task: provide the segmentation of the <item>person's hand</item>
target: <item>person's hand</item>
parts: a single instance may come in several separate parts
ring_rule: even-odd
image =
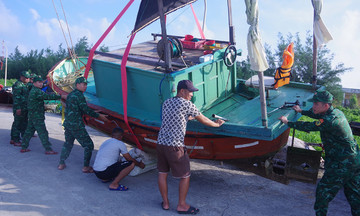
[[[21,114],[21,109],[17,109],[16,111],[16,115],[20,116]]]
[[[296,105],[291,108],[294,109],[296,112],[301,113],[302,111],[302,110],[299,105]]]
[[[195,119],[195,117],[191,116],[189,116],[188,119],[190,121]]]
[[[105,117],[107,116],[103,114],[99,114],[99,117],[98,118],[103,121],[106,122],[110,121]]]
[[[286,124],[288,124],[288,120],[287,117],[283,116],[282,116],[278,118],[280,119],[278,120],[282,120],[280,121]]]
[[[219,124],[219,128],[223,123],[224,125],[225,121],[220,119],[216,119],[215,122],[215,123]]]
[[[139,162],[138,166],[142,169],[146,168],[145,167],[145,164],[143,162]]]

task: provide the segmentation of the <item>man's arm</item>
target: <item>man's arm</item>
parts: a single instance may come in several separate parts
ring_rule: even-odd
[[[310,131],[320,131],[322,126],[323,127],[324,127],[323,120],[321,120],[313,122],[305,122],[301,121],[297,122],[289,122],[287,118],[288,117],[282,116],[278,119],[285,124],[286,124],[291,128],[297,129],[303,131],[309,132]]]
[[[146,168],[145,167],[145,164],[143,162],[139,162],[131,157],[129,153],[125,153],[127,154],[123,154],[123,157],[128,161],[133,161],[135,165],[141,168],[142,169]]]
[[[220,127],[224,122],[223,120],[219,119],[218,119],[215,121],[213,121],[206,117],[202,114],[200,112],[200,115],[196,116],[195,119],[199,121],[201,123],[207,126],[216,127]]]
[[[318,114],[314,114],[312,110],[312,107],[311,109],[306,111],[307,110],[303,110],[299,107],[301,106],[296,105],[292,107],[295,111],[302,114],[303,115],[307,116],[311,118],[318,119],[322,118],[322,115]]]
[[[106,115],[98,113],[93,110],[89,107],[88,106],[86,102],[85,97],[82,95],[78,97],[79,103],[78,101],[80,109],[86,114],[92,117],[98,118],[103,121],[106,122],[109,120],[106,117]]]

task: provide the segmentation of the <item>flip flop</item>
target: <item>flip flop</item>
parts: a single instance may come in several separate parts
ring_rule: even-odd
[[[86,170],[82,169],[82,172],[85,173],[93,173],[94,171],[92,167],[88,167]]]
[[[59,153],[52,150],[50,151],[45,151],[45,154],[48,155],[55,155]]]
[[[23,153],[31,151],[30,149],[21,149],[20,152]]]
[[[125,187],[127,186],[120,185],[115,189],[109,187],[109,190],[114,191],[126,191],[130,188]]]
[[[19,147],[21,146],[21,142],[16,142],[12,145]]]
[[[163,206],[163,202],[161,202],[161,206],[163,210],[169,210],[169,208],[164,208]]]
[[[190,206],[188,210],[186,211],[176,211],[180,214],[190,214],[194,215],[198,213],[200,210],[194,207]]]
[[[58,170],[62,170],[66,168],[66,165],[64,164],[59,164],[58,166]]]

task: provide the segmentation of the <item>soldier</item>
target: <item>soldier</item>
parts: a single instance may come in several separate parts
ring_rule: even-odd
[[[327,91],[317,91],[312,98],[313,106],[309,111],[304,111],[298,106],[293,107],[294,111],[318,120],[314,122],[289,122],[287,118],[282,115],[279,119],[290,127],[304,131],[320,131],[321,138],[324,145],[326,157],[325,158],[325,172],[316,189],[316,199],[314,209],[318,216],[327,214],[328,204],[336,195],[343,186],[345,195],[351,207],[352,215],[360,215],[360,159],[359,148],[354,139],[351,129],[345,116],[340,110],[333,108],[332,104],[333,96]]]
[[[84,77],[80,77],[75,80],[76,89],[71,92],[68,96],[66,101],[65,118],[63,125],[65,129],[65,142],[62,148],[58,169],[62,170],[66,167],[65,162],[69,155],[72,149],[75,139],[79,142],[84,149],[84,165],[81,172],[88,173],[93,173],[93,168],[89,166],[93,148],[95,147],[90,137],[85,128],[82,118],[84,114],[100,119],[104,121],[108,121],[105,115],[97,113],[88,107],[85,98],[83,94],[87,88],[87,81]]]
[[[29,92],[27,84],[29,82],[30,74],[28,71],[22,71],[20,74],[20,79],[14,83],[12,87],[13,93],[13,109],[14,121],[12,125],[11,132],[11,137],[10,144],[14,144],[14,146],[21,146],[20,137],[20,135],[23,136],[26,129],[28,120],[27,119],[27,104],[28,96]]]
[[[61,98],[66,100],[66,96],[62,95],[54,95],[56,94],[51,95],[47,94],[41,90],[43,83],[42,77],[36,76],[33,79],[33,86],[30,91],[28,99],[28,124],[25,132],[23,137],[22,148],[20,151],[22,153],[30,151],[28,148],[29,142],[35,131],[37,131],[42,144],[45,149],[45,154],[52,155],[58,152],[53,151],[51,147],[51,143],[49,141],[48,132],[46,128],[45,121],[44,100],[56,100]]]

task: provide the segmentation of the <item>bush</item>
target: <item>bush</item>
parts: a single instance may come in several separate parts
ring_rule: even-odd
[[[307,143],[321,143],[320,132],[318,131],[314,131],[309,133],[297,130],[296,129],[295,136],[296,137],[302,140]],[[360,109],[352,109],[341,107],[335,107],[337,108],[343,112],[349,122],[353,121],[360,122]],[[299,120],[300,121],[314,121],[316,120],[306,116],[302,116]],[[354,136],[355,139],[358,145],[360,145],[360,136]],[[292,135],[292,129],[291,128],[290,135]]]

